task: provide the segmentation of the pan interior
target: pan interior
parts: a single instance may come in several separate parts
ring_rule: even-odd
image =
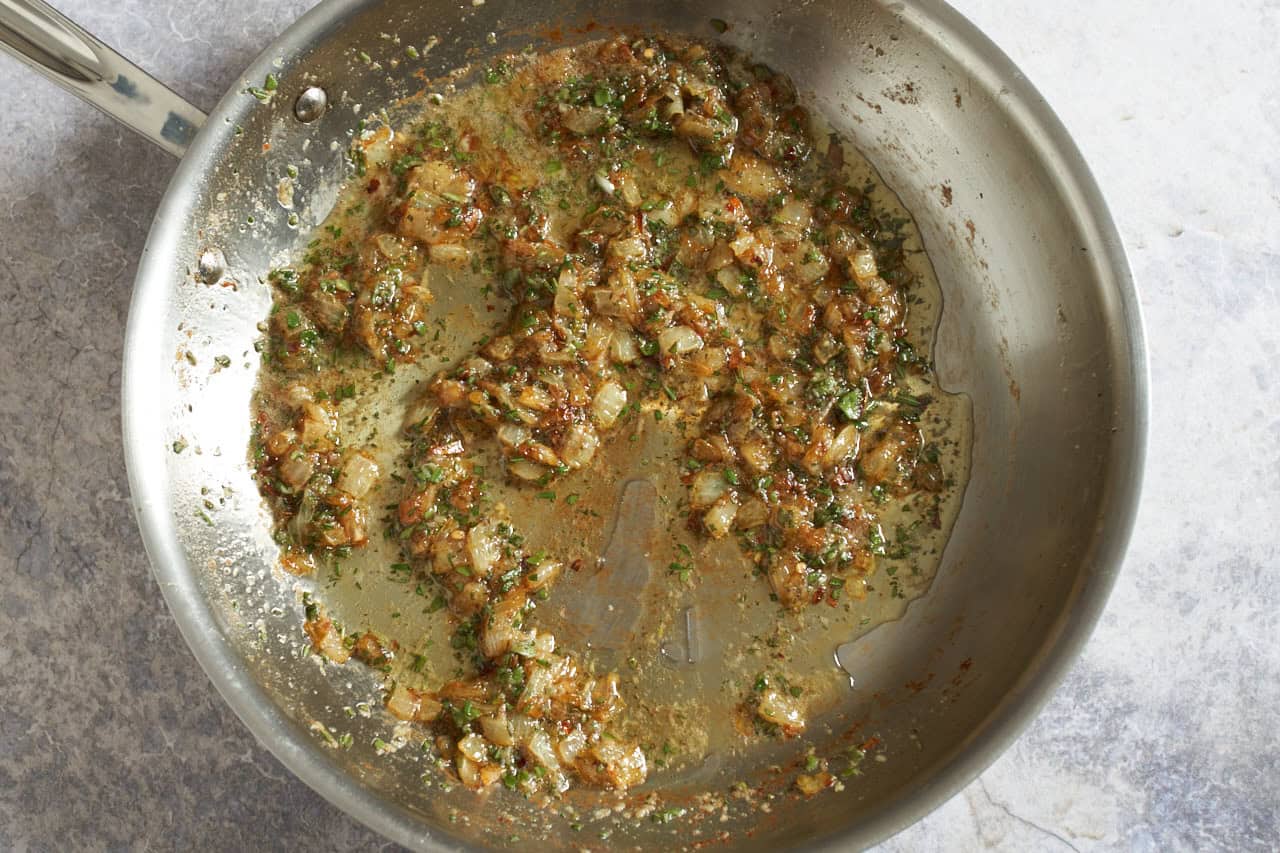
[[[780,791],[766,809],[741,810],[694,828],[649,819],[608,826],[612,842],[664,847],[693,830],[710,839],[726,832],[747,846],[875,840],[917,816],[981,766],[1032,707],[1096,617],[1127,537],[1142,441],[1140,337],[1128,282],[1109,221],[1074,153],[1029,88],[945,9],[866,3],[605,4],[563,3],[551,28],[527,4],[490,2],[427,14],[415,3],[322,4],[259,58],[211,117],[162,206],[139,277],[127,348],[125,417],[135,498],[156,572],[192,648],[240,715],[303,779],[371,825],[409,845],[529,842],[570,848],[599,841],[597,835],[558,834],[564,825],[510,797],[479,807],[473,793],[424,785],[422,759],[410,748],[383,755],[392,721],[368,705],[377,681],[356,666],[328,675],[300,642],[297,580],[279,571],[268,519],[245,462],[260,324],[271,302],[264,278],[329,211],[345,170],[344,155],[357,121],[384,104],[394,124],[399,103],[440,73],[496,53],[597,38],[616,26],[723,38],[790,76],[835,129],[862,151],[915,216],[941,284],[944,303],[935,356],[942,385],[973,400],[972,478],[938,579],[905,614],[842,650],[842,663],[858,676],[843,724],[829,728],[833,744],[855,730],[884,744],[883,756],[839,792],[807,800]],[[291,116],[295,96],[312,83],[327,89],[332,106],[320,120],[303,126]],[[715,784],[748,777],[790,757],[782,747],[715,769]],[[211,247],[224,252],[228,273],[216,283],[196,279],[197,257]],[[265,100],[243,90],[262,87],[269,72],[280,82]]]

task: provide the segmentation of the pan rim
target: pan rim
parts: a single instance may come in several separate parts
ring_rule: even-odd
[[[1037,157],[1052,164],[1057,191],[1072,199],[1101,281],[1108,286],[1124,328],[1112,330],[1123,358],[1116,364],[1118,432],[1110,454],[1111,474],[1103,499],[1112,509],[1105,532],[1095,534],[1091,571],[1084,572],[1051,637],[1008,695],[913,790],[875,816],[805,848],[813,850],[871,846],[895,834],[939,807],[980,775],[1026,730],[1070,671],[1103,612],[1125,556],[1136,523],[1148,437],[1149,380],[1144,328],[1137,291],[1119,234],[1099,186],[1062,122],[1014,62],[973,24],[941,0],[907,0],[899,14],[991,78],[999,81],[1008,93],[1001,101],[1037,149]],[[271,702],[220,629],[178,539],[165,488],[163,442],[154,440],[157,419],[146,394],[166,362],[158,354],[166,292],[172,288],[173,254],[186,225],[185,212],[192,188],[216,163],[235,127],[227,118],[239,109],[234,86],[220,101],[178,167],[156,212],[138,267],[125,338],[121,404],[124,451],[134,511],[153,572],[181,634],[218,692],[258,741],[302,781],[334,805],[387,838],[415,849],[459,850],[457,843],[435,832],[405,808],[378,795],[329,761],[310,737]],[[277,56],[292,56],[380,0],[323,0],[264,48],[239,77],[263,77]]]

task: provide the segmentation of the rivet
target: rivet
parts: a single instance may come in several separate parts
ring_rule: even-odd
[[[303,123],[310,123],[321,117],[327,109],[328,103],[327,94],[324,89],[316,86],[310,86],[303,90],[296,101],[294,107],[294,112],[297,119]]]
[[[211,247],[202,251],[198,259],[197,278],[203,283],[211,285],[216,283],[224,276],[226,265],[225,257],[220,249]]]

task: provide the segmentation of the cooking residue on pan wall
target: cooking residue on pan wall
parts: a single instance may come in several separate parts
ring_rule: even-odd
[[[940,296],[910,219],[865,163],[807,115],[788,80],[724,48],[665,36],[602,41],[476,68],[458,93],[426,103],[416,124],[364,129],[349,155],[354,173],[330,216],[295,262],[270,273],[274,292],[251,453],[288,571],[315,577],[303,627],[315,652],[336,666],[354,659],[385,674],[385,710],[419,729],[445,775],[476,791],[501,785],[538,800],[577,786],[621,789],[678,779],[710,757],[768,739],[799,738],[849,690],[831,659],[834,647],[893,617],[930,585],[964,485],[969,417],[963,402],[936,388],[929,355]],[[796,785],[814,794],[857,766],[811,755]]]

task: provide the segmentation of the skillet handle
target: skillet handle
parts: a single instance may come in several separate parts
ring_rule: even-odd
[[[80,97],[175,156],[181,157],[207,116],[158,81],[41,0],[0,0],[0,47],[59,85]]]

